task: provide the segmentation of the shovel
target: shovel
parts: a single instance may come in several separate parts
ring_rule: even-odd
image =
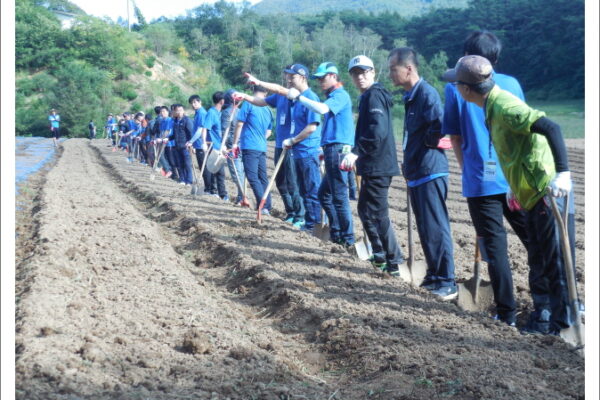
[[[313,231],[313,235],[318,238],[324,241],[330,241],[330,229],[326,215],[325,211],[321,208],[321,223],[315,225]],[[320,167],[319,165],[321,175],[321,179],[323,179],[325,172],[324,160],[320,160]]]
[[[407,211],[408,237],[409,257],[408,262],[399,265],[400,278],[405,281],[414,285],[418,286],[422,283],[427,271],[427,264],[422,261],[414,261],[414,245],[412,227],[412,208],[410,200],[410,188],[407,184]]]
[[[246,187],[242,188],[242,183],[241,183],[237,169],[235,165],[235,160],[232,156],[231,161],[233,164],[232,169],[234,170],[235,180],[236,185],[238,189],[242,194],[242,199],[239,203],[241,207],[250,207],[250,204],[245,194],[246,192],[245,188]],[[244,179],[244,183],[245,185],[245,181]]]
[[[362,239],[358,240],[354,245],[355,252],[359,259],[364,261],[369,260],[372,255],[372,247],[364,227],[363,228],[363,235]],[[361,177],[357,175],[355,169],[355,176],[357,191],[360,195],[361,183]]]
[[[575,273],[571,255],[570,245],[567,227],[569,198],[567,194],[565,198],[564,216],[561,215],[555,199],[550,195],[552,211],[558,224],[561,243],[565,267],[569,297],[569,306],[574,317],[574,321],[573,325],[560,331],[560,336],[568,343],[572,344],[581,349],[585,346],[584,330],[584,326],[581,320],[581,316],[575,278]]]
[[[275,179],[285,157],[287,150],[288,149],[284,147],[280,156],[279,160],[276,165],[273,172],[272,176],[264,193],[261,199],[257,209],[257,219],[258,223],[262,223],[262,216],[261,212],[264,206],[266,201],[275,181]]]
[[[481,274],[482,255],[480,241],[483,239],[478,237],[475,243],[475,252],[474,273],[472,278],[464,282],[458,284],[458,294],[457,305],[462,309],[466,311],[484,311],[488,309],[493,305],[494,299],[493,289],[490,282],[482,281]],[[483,260],[487,261],[486,256]]]
[[[164,150],[166,147],[166,143],[162,144],[162,148],[159,143],[157,146],[156,141],[154,145],[155,147],[155,159],[152,171],[150,176],[150,180],[154,180],[155,178],[155,171],[159,171],[158,164],[163,154]],[[166,132],[165,130],[161,136],[161,140],[163,135],[164,137],[166,133]],[[157,153],[158,150],[158,155]]]
[[[196,167],[194,161],[195,156],[194,155],[191,147],[189,147],[188,150],[189,154],[191,158],[192,168],[193,182],[191,188],[191,194],[194,196],[198,194],[198,181],[197,176],[195,171]]]

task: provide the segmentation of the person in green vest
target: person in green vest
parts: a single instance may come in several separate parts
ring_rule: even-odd
[[[455,67],[443,75],[444,80],[454,83],[459,93],[465,101],[474,103],[483,108],[486,122],[500,165],[510,187],[506,197],[510,207],[521,207],[527,211],[526,224],[530,235],[531,245],[529,257],[538,257],[539,263],[530,263],[530,288],[535,310],[531,313],[529,321],[523,330],[528,332],[558,335],[561,329],[567,328],[575,321],[570,312],[565,268],[555,219],[552,212],[549,196],[555,197],[560,208],[569,207],[571,215],[574,211],[571,179],[566,148],[560,127],[545,116],[544,112],[533,109],[519,98],[497,86],[493,79],[493,67],[487,58],[476,55],[468,55],[459,59]],[[570,224],[570,236],[574,239],[574,224]],[[565,204],[568,197],[570,204]]]

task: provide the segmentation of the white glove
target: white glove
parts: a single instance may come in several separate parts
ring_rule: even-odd
[[[255,77],[252,75],[248,73],[245,73],[245,75],[247,79],[247,83],[251,85],[260,85],[260,80],[259,80]]]
[[[290,88],[289,90],[288,88],[287,98],[290,100],[295,100],[300,96],[300,92],[295,88]]]
[[[282,146],[285,148],[289,149],[289,148],[293,147],[294,143],[292,139],[291,138],[287,138],[289,139],[285,139],[282,143]]]
[[[522,208],[511,189],[509,187],[506,194],[506,199],[509,210],[513,211],[518,211],[522,209]]]
[[[193,144],[189,141],[187,142],[186,142],[185,146],[187,147],[191,147],[192,145]]]
[[[550,194],[554,197],[565,197],[571,191],[572,187],[572,183],[571,178],[570,171],[566,171],[557,173],[553,180],[550,182],[549,189]]]
[[[205,141],[204,143],[203,141],[202,145],[202,149],[205,153],[208,149],[208,147]]]
[[[232,93],[232,98],[235,102],[236,101],[244,100],[246,95],[244,94],[246,93],[237,92],[237,91]]]
[[[341,163],[340,164],[339,168],[344,171],[351,171],[353,168],[356,161],[358,157],[359,156],[351,152],[347,154],[346,154]]]

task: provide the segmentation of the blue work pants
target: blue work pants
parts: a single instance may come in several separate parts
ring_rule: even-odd
[[[304,221],[305,210],[302,198],[300,197],[296,171],[294,163],[291,149],[287,149],[286,155],[276,176],[275,182],[283,202],[286,213],[286,219],[293,218],[293,222]],[[282,148],[275,148],[274,157],[274,163],[277,164],[283,150]]]
[[[294,160],[300,192],[300,195],[303,199],[305,210],[305,229],[312,230],[316,224],[321,223],[321,208],[318,197],[318,191],[321,181],[321,177],[319,167],[318,153],[315,153],[306,157],[298,158],[294,155]]]
[[[268,184],[266,161],[266,153],[258,150],[242,150],[242,159],[246,176],[256,198],[256,205],[258,206],[267,188]],[[269,211],[271,208],[271,197],[269,193],[263,208]]]

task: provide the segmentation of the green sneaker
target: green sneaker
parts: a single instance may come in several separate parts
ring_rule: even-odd
[[[400,273],[399,268],[397,264],[389,264],[391,265],[386,265],[385,269],[383,269],[383,272],[393,277],[399,277],[400,275]]]
[[[384,272],[387,267],[388,266],[386,262],[377,262],[375,258],[375,256],[371,256],[368,260],[375,269]]]

